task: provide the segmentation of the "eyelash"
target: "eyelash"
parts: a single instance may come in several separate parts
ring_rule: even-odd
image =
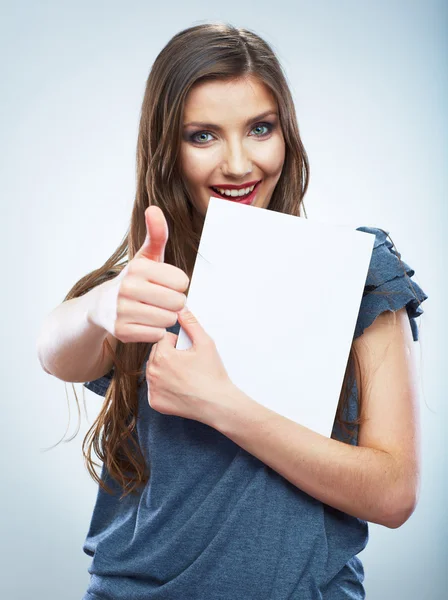
[[[259,138],[263,138],[267,136],[272,132],[275,127],[274,123],[265,122],[261,122],[254,125],[253,130],[257,127],[264,126],[268,128],[268,130],[265,134],[254,136]],[[212,135],[209,131],[204,130],[196,132],[189,137],[190,141],[196,144],[201,145],[205,145],[209,140],[203,142],[199,142],[195,139],[198,135],[206,133]]]

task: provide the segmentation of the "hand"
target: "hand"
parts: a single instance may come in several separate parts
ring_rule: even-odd
[[[89,317],[95,323],[101,326],[119,340],[123,342],[158,342],[165,334],[167,328],[177,323],[177,312],[182,309],[186,301],[186,296],[183,292],[189,287],[189,279],[185,272],[179,268],[163,262],[166,244],[168,239],[168,226],[163,213],[158,206],[149,206],[145,212],[145,218],[147,235],[143,244],[133,258],[117,277],[98,286],[98,293],[95,305]]]
[[[233,385],[219,355],[214,341],[206,332],[186,306],[178,315],[180,324],[192,341],[192,346],[186,350],[177,350],[175,346],[178,336],[168,331],[158,343],[153,345],[147,362],[146,375],[148,386],[148,402],[153,409],[164,414],[180,416],[200,421],[209,424],[214,405],[225,397],[226,391],[231,389]]]

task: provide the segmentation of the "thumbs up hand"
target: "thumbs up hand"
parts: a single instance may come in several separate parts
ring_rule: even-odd
[[[118,276],[102,284],[94,312],[93,320],[122,342],[144,342],[153,343],[162,339],[166,332],[166,328],[175,325],[177,321],[177,314],[184,306],[186,302],[185,290],[189,287],[189,279],[185,272],[177,267],[163,262],[166,244],[168,239],[168,226],[162,210],[156,206],[149,206],[145,212],[147,235],[142,246]]]

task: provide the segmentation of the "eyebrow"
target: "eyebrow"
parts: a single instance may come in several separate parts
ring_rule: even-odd
[[[210,123],[200,122],[190,122],[183,125],[185,128],[189,126],[198,126],[198,127],[214,129],[222,132],[222,127],[218,125]],[[269,115],[274,114],[278,116],[278,114],[276,110],[271,109],[254,117],[247,120],[244,124],[247,126],[254,122],[262,119]]]

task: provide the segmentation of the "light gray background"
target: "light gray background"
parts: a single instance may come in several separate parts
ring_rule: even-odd
[[[0,4],[1,94],[1,237],[4,257],[2,283],[2,495],[0,596],[15,600],[78,600],[88,585],[90,558],[81,552],[97,490],[82,461],[81,441],[99,410],[101,399],[85,389],[88,418],[82,413],[81,428],[73,440],[41,453],[64,435],[69,418],[67,397],[72,408],[68,437],[76,433],[78,417],[72,387],[43,372],[34,345],[42,321],[80,277],[102,264],[118,245],[127,227],[134,195],[135,150],[140,107],[150,66],[166,42],[179,30],[200,22],[220,20],[253,29],[273,45],[286,71],[294,95],[301,132],[311,163],[311,182],[304,204],[309,217],[344,224],[378,226],[389,231],[404,260],[416,270],[415,278],[429,295],[421,322],[421,413],[423,432],[423,481],[419,505],[410,520],[396,531],[371,523],[369,545],[361,555],[366,571],[365,584],[369,600],[446,598],[447,572],[446,397],[441,371],[446,360],[447,152],[447,2],[382,0],[374,2],[347,1],[213,3],[196,1],[168,3],[136,2],[26,2],[17,0]],[[83,386],[74,384],[81,402]]]

